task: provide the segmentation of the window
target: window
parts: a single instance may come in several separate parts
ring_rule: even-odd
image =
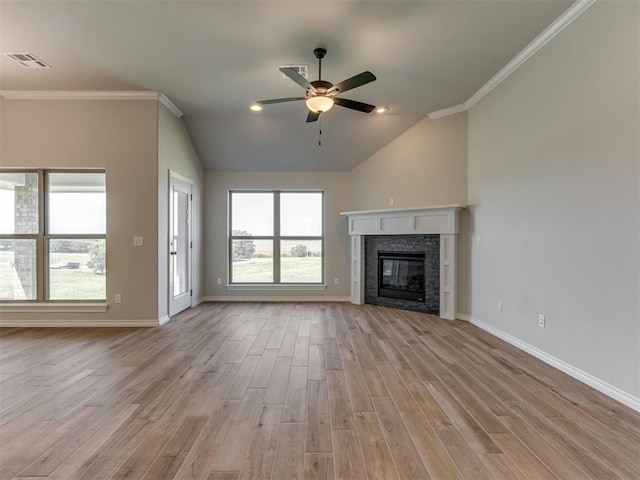
[[[230,191],[230,234],[229,239],[230,283],[307,284],[323,284],[323,192],[275,191]]]
[[[106,185],[104,172],[88,171],[4,171],[0,172],[0,300],[106,300]]]

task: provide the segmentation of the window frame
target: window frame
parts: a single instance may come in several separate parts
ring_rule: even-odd
[[[105,276],[105,297],[93,299],[50,299],[50,257],[49,244],[50,240],[84,240],[103,239],[106,246],[107,234],[105,227],[105,234],[49,234],[49,201],[48,197],[49,189],[48,173],[67,173],[71,174],[82,173],[105,174],[105,195],[106,193],[106,170],[102,168],[77,168],[69,169],[63,168],[59,169],[53,168],[24,169],[18,168],[0,168],[1,173],[37,174],[38,178],[38,232],[31,234],[14,233],[10,234],[0,234],[0,239],[9,240],[36,239],[36,296],[32,299],[0,299],[0,304],[89,304],[106,303],[108,296],[106,289],[106,272]]]
[[[228,194],[228,220],[227,224],[228,232],[227,254],[228,258],[227,267],[228,286],[267,286],[284,287],[309,286],[325,286],[325,191],[318,189],[229,189]],[[283,236],[280,232],[281,221],[280,195],[291,193],[312,193],[321,195],[321,236]],[[273,193],[273,236],[243,236],[233,235],[233,203],[232,199],[233,195],[244,193]],[[273,282],[233,282],[233,241],[246,239],[257,240],[271,240],[273,247]],[[287,240],[320,241],[322,254],[321,259],[321,277],[319,282],[281,282],[281,242]]]

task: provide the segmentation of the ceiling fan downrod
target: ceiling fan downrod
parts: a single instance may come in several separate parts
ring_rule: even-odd
[[[322,75],[321,65],[322,59],[326,54],[326,49],[322,48],[318,48],[314,49],[314,55],[318,58],[319,64],[319,74],[318,79],[320,82]]]

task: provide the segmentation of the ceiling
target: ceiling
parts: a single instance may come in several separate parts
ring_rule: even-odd
[[[0,6],[0,47],[3,52],[31,52],[53,67],[49,70],[28,70],[3,57],[0,66],[0,89],[9,90],[156,90],[164,93],[185,113],[184,120],[206,170],[245,171],[349,171],[431,112],[464,102],[573,3],[569,0],[463,0],[427,1],[389,0],[206,1],[1,1]],[[369,69],[378,80],[340,96],[390,108],[386,114],[367,114],[336,107],[322,116],[322,146],[318,145],[319,123],[305,123],[307,110],[303,102],[267,105],[261,113],[251,112],[248,107],[256,100],[304,95],[303,89],[277,71],[282,64],[309,64],[310,81],[318,78],[317,63],[312,50],[320,46],[328,50],[322,66],[323,78],[335,83]]]

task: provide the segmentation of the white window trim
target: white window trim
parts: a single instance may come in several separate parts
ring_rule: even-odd
[[[226,290],[233,291],[322,291],[326,290],[327,286],[326,284],[297,284],[293,283],[289,284],[284,283],[276,284],[239,284],[226,284],[225,286]]]
[[[49,299],[49,285],[50,273],[48,265],[49,253],[49,241],[53,239],[94,238],[107,240],[107,233],[101,234],[50,234],[47,230],[46,226],[48,222],[48,174],[53,173],[102,173],[106,175],[106,169],[88,168],[67,169],[47,168],[32,169],[28,168],[7,168],[2,170],[9,172],[34,173],[38,174],[38,234],[4,234],[4,238],[33,238],[36,242],[37,283],[36,288],[36,299],[24,301],[4,299],[0,300],[0,311],[9,313],[22,312],[28,313],[37,312],[78,312],[82,313],[101,312],[106,312],[108,305],[105,299],[74,300],[70,299]]]
[[[61,303],[51,301],[45,302],[30,302],[18,303],[14,302],[8,303],[0,303],[0,312],[5,313],[94,313],[103,313],[107,311],[109,305],[105,302],[87,303]]]
[[[325,281],[326,274],[325,229],[325,191],[313,189],[309,190],[299,189],[230,189],[227,194],[228,208],[228,215],[227,224],[228,228],[227,245],[227,282],[225,286],[227,290],[263,291],[274,290],[278,291],[295,290],[319,291],[327,288]],[[317,283],[284,283],[280,281],[275,284],[275,277],[273,282],[237,283],[231,283],[232,271],[232,239],[248,239],[261,240],[263,236],[247,237],[240,237],[232,236],[232,193],[274,193],[274,228],[273,235],[264,237],[274,242],[274,275],[278,278],[276,267],[280,263],[278,240],[319,240],[322,245],[322,258],[321,281]],[[279,227],[280,221],[280,197],[281,193],[322,193],[322,233],[320,237],[290,236],[281,236]]]

